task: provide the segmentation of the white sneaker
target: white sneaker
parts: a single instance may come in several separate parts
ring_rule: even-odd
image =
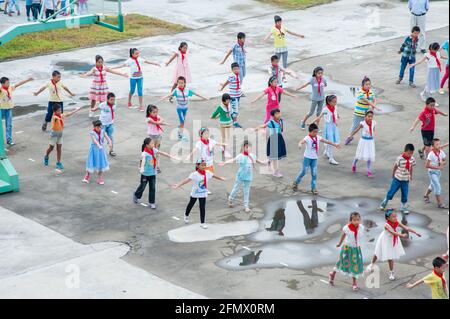
[[[207,194],[210,195],[214,194],[212,192],[208,190]]]
[[[373,265],[372,263],[368,265],[366,269],[366,273],[368,274],[373,273],[374,269],[373,271],[374,263]]]
[[[150,209],[156,209],[156,205],[154,204],[149,204]]]
[[[203,229],[208,229],[208,226],[205,224],[203,223],[199,226]]]
[[[184,215],[184,220],[185,224],[188,224],[189,222],[189,216]]]
[[[333,165],[339,165],[339,163],[333,158],[332,157],[329,161],[330,164]]]
[[[395,281],[396,279],[395,274],[392,270],[389,274],[389,280],[391,281]]]
[[[280,173],[281,172],[277,170],[277,171],[273,173],[273,176],[277,178],[281,178],[284,176]]]
[[[244,211],[247,213],[250,213],[251,211],[252,210],[248,207],[245,207]]]
[[[89,112],[89,118],[93,118],[95,116],[94,112],[90,111]]]

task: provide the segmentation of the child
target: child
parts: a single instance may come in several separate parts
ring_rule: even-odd
[[[359,289],[357,282],[358,277],[364,272],[363,259],[360,243],[360,239],[364,236],[364,226],[360,224],[361,222],[361,215],[357,212],[352,212],[349,219],[350,223],[343,227],[342,231],[343,231],[339,242],[337,245],[338,248],[342,246],[339,259],[336,264],[333,271],[329,273],[329,285],[334,286],[335,274],[339,271],[343,274],[352,277],[353,284],[352,291],[358,291]],[[341,245],[344,243],[344,246]]]
[[[322,67],[316,67],[313,72],[313,75],[310,81],[301,86],[296,89],[297,91],[301,90],[310,84],[312,88],[311,101],[311,107],[309,113],[305,115],[301,123],[301,129],[305,131],[306,125],[306,121],[316,112],[316,116],[320,116],[324,105],[326,95],[325,94],[325,89],[327,86],[327,80],[323,76],[324,71]]]
[[[148,183],[149,185],[149,207],[152,209],[156,209],[155,199],[156,187],[157,163],[157,159],[156,154],[161,155],[175,160],[179,160],[179,159],[159,150],[155,146],[155,142],[150,138],[146,138],[143,143],[142,148],[142,152],[140,165],[140,169],[141,177],[140,184],[136,191],[133,195],[133,202],[137,204],[142,197],[144,191]]]
[[[279,58],[276,54],[271,57],[271,63],[268,68],[268,72],[270,77],[274,76],[277,78],[278,84],[279,87],[283,88],[283,79],[284,79],[286,74],[287,74],[295,78],[297,78],[297,77],[294,72],[284,68],[279,65]],[[279,98],[279,102],[281,102],[281,99],[282,95],[280,92]]]
[[[170,92],[173,92],[177,85],[177,81],[180,76],[185,78],[187,84],[191,84],[192,80],[188,60],[188,44],[185,42],[181,42],[178,49],[178,52],[174,53],[167,63],[165,65],[167,68],[173,60],[177,59],[177,65],[174,71],[173,80],[173,85]]]
[[[160,67],[160,64],[155,62],[149,61],[140,57],[141,53],[137,48],[132,48],[129,53],[130,57],[124,64],[111,68],[112,69],[117,69],[125,67],[130,67],[130,90],[128,98],[128,108],[132,108],[132,98],[135,93],[137,88],[139,104],[138,110],[142,112],[144,111],[143,102],[143,80],[144,82],[142,67],[143,63],[153,65]]]
[[[283,66],[286,70],[288,63],[288,49],[286,43],[286,34],[290,34],[297,37],[302,39],[305,38],[304,35],[298,34],[287,29],[282,23],[282,18],[277,15],[274,17],[275,25],[271,29],[270,33],[264,39],[265,43],[272,35],[274,39],[275,54],[280,58],[278,59],[283,59]]]
[[[242,96],[242,91],[240,75],[240,67],[238,63],[234,62],[231,66],[232,72],[233,74],[229,76],[226,82],[221,84],[220,93],[229,84],[229,95],[231,99],[231,111],[230,115],[231,115],[234,127],[241,128],[241,125],[237,121],[238,116],[239,112],[239,107],[240,99]]]
[[[184,216],[184,221],[187,225],[189,222],[189,216],[191,211],[197,200],[199,200],[200,208],[200,217],[201,223],[200,227],[203,229],[207,229],[209,227],[205,224],[206,210],[206,199],[209,193],[208,188],[209,181],[213,178],[218,180],[225,181],[226,179],[218,176],[211,172],[207,170],[207,163],[203,160],[199,160],[196,164],[196,171],[190,174],[188,178],[179,183],[172,186],[173,189],[177,189],[188,183],[192,181],[193,183],[192,189],[190,197],[190,201],[186,209]]]
[[[14,104],[12,96],[14,91],[19,87],[33,80],[31,77],[25,80],[19,82],[13,85],[10,84],[9,78],[5,77],[0,77],[0,84],[1,85],[0,92],[0,121],[5,120],[6,141],[9,146],[15,145],[12,138],[12,128],[13,112]]]
[[[264,90],[261,94],[254,99],[251,103],[254,103],[266,95],[268,96],[268,101],[266,107],[266,114],[265,118],[264,123],[267,123],[270,119],[271,115],[271,111],[276,109],[280,110],[279,98],[282,93],[286,94],[288,96],[292,97],[296,97],[296,96],[286,91],[282,88],[278,86],[278,81],[276,76],[272,76],[269,80],[268,84],[268,88]]]
[[[439,51],[440,49],[440,44],[435,42],[429,46],[429,52],[425,54],[423,58],[409,67],[412,68],[423,63],[423,62],[427,61],[428,66],[427,79],[426,85],[424,89],[420,95],[423,101],[432,96],[439,91],[440,87],[440,72],[442,71],[441,60],[441,55]]]
[[[186,80],[182,75],[178,79],[178,85],[173,92],[169,95],[163,97],[159,100],[162,101],[170,97],[175,97],[177,102],[177,112],[179,119],[180,123],[178,133],[178,140],[188,141],[188,137],[183,134],[186,118],[188,107],[189,98],[195,95],[206,101],[210,99],[201,95],[186,87]]]
[[[447,39],[443,44],[441,48],[441,56],[446,59],[446,68],[444,76],[443,76],[441,81],[439,93],[442,95],[445,93],[444,88],[446,82],[448,81],[449,77],[449,42]]]
[[[164,121],[164,119],[157,114],[159,110],[157,106],[153,105],[148,105],[146,113],[146,120],[148,124],[148,137],[150,137],[154,143],[154,148],[159,149],[161,145],[163,131],[162,126],[169,126],[170,124]],[[157,166],[157,173],[161,173],[159,166]]]
[[[420,33],[420,29],[418,26],[414,26],[411,31],[411,35],[406,38],[400,49],[398,53],[402,54],[400,70],[399,78],[395,84],[400,84],[404,77],[405,72],[407,65],[413,65],[416,61],[416,56],[418,45],[418,41]],[[409,86],[415,89],[416,85],[414,83],[415,68],[413,67],[409,69]]]
[[[313,122],[319,125],[321,119],[325,117],[325,131],[324,138],[334,143],[340,144],[340,136],[339,131],[337,125],[337,121],[340,117],[337,111],[337,97],[334,95],[330,95],[326,97],[326,106],[318,118]],[[331,165],[340,165],[334,158],[333,151],[333,147],[327,144],[325,146],[325,150],[324,155],[328,158]]]
[[[53,115],[53,105],[58,104],[61,109],[61,113],[64,113],[64,107],[62,98],[61,94],[63,89],[72,97],[76,96],[65,86],[61,82],[61,73],[58,71],[53,71],[52,75],[52,79],[44,86],[34,93],[34,96],[37,96],[45,90],[48,89],[49,95],[49,99],[47,111],[44,122],[42,126],[42,131],[46,131],[48,123],[50,123]]]
[[[407,239],[410,235],[407,233],[412,233],[420,237],[422,236],[417,232],[398,221],[396,213],[392,209],[388,209],[385,214],[386,223],[385,223],[383,232],[379,236],[376,242],[375,253],[370,264],[367,269],[369,272],[373,271],[373,267],[377,260],[381,258],[381,261],[388,261],[390,271],[389,274],[389,280],[393,281],[396,279],[394,271],[394,260],[398,259],[405,254],[401,240],[398,239],[401,238]],[[403,234],[397,231],[398,226],[408,232]]]
[[[100,109],[101,112],[99,120],[101,121],[104,129],[111,141],[111,145],[109,155],[115,158],[116,154],[114,151],[114,136],[113,138],[114,130],[114,123],[116,115],[116,98],[114,93],[108,93],[106,98],[106,102],[103,102],[97,107],[91,110],[94,112]]]
[[[407,144],[404,148],[403,154],[398,157],[394,165],[392,176],[392,180],[390,188],[385,198],[381,204],[380,207],[381,210],[385,210],[387,206],[389,201],[391,201],[400,188],[401,192],[401,213],[409,213],[407,206],[409,190],[409,183],[412,179],[413,175],[413,168],[416,164],[416,160],[413,156],[415,148],[413,144]]]
[[[213,113],[211,116],[211,119],[219,119],[222,141],[223,145],[227,145],[228,138],[230,135],[230,129],[233,121],[231,117],[230,104],[231,98],[229,94],[223,94],[222,98],[222,102]],[[231,157],[229,153],[227,152],[225,147],[223,147],[223,155],[226,157]]]
[[[57,158],[56,169],[61,170],[65,169],[61,161],[62,152],[63,134],[64,127],[66,119],[74,114],[79,111],[81,107],[76,109],[68,114],[62,114],[62,107],[58,104],[54,104],[53,109],[51,123],[51,131],[49,137],[49,146],[46,152],[44,159],[44,166],[49,166],[49,156],[56,146]]]
[[[264,129],[268,128],[269,134],[267,145],[267,150],[266,154],[269,160],[273,176],[279,178],[283,177],[279,168],[279,161],[287,156],[286,145],[283,136],[284,125],[283,121],[281,117],[281,112],[278,108],[271,111],[271,119],[264,124],[256,128],[255,130]]]
[[[435,115],[439,114],[443,116],[447,116],[448,115],[435,107],[437,101],[433,98],[428,98],[426,101],[426,105],[415,121],[410,129],[410,132],[413,132],[418,123],[422,121],[421,132],[422,138],[424,146],[419,152],[420,158],[423,159],[427,157],[430,151],[431,145],[434,138],[435,124]]]
[[[245,212],[250,213],[249,203],[250,193],[250,189],[253,178],[253,170],[255,166],[255,162],[263,165],[267,164],[257,159],[255,155],[250,152],[251,145],[248,141],[244,141],[241,149],[241,153],[236,157],[225,162],[219,164],[219,166],[224,166],[231,163],[235,162],[239,164],[239,168],[236,176],[236,180],[233,188],[229,196],[228,200],[228,204],[231,209],[242,184],[243,187],[244,199],[244,206]]]
[[[433,192],[435,194],[439,209],[447,209],[450,207],[444,203],[441,196],[441,191],[440,178],[443,170],[447,162],[446,158],[446,154],[441,150],[440,143],[440,139],[433,139],[432,144],[432,151],[428,155],[426,163],[426,168],[428,168],[428,173],[430,181],[430,185],[426,191],[424,197],[426,203],[430,203],[429,195]]]
[[[199,152],[199,159],[203,160],[206,165],[205,169],[213,174],[215,172],[214,165],[214,148],[219,145],[223,149],[227,144],[221,144],[210,138],[210,134],[209,129],[205,128],[201,128],[199,131],[199,135],[200,139],[195,145],[195,147],[192,151],[187,158],[188,162],[192,158],[195,153]]]
[[[81,75],[83,77],[94,76],[94,79],[92,83],[89,98],[91,102],[91,106],[89,114],[91,118],[94,116],[94,109],[97,103],[102,103],[106,101],[109,90],[106,78],[107,73],[110,73],[123,76],[124,77],[128,77],[128,75],[123,73],[118,72],[110,68],[104,66],[104,60],[102,56],[98,55],[95,57],[96,65],[90,71],[85,73]]]
[[[375,94],[372,90],[371,80],[366,77],[362,81],[362,85],[360,90],[357,95],[357,101],[354,110],[354,115],[351,130],[350,128],[350,133],[354,132],[360,125],[361,122],[364,121],[367,111],[372,111],[372,114],[375,109],[380,111],[381,109],[377,107],[377,100]],[[346,140],[345,145],[349,145],[352,141],[354,137],[350,137],[350,138]]]
[[[368,110],[366,113],[364,121],[360,122],[359,126],[350,135],[347,140],[351,140],[355,134],[357,134],[361,129],[361,138],[359,142],[354,160],[352,166],[352,172],[356,174],[357,168],[357,164],[358,160],[362,160],[366,161],[367,171],[367,177],[373,178],[372,165],[375,160],[375,145],[374,134],[376,123],[373,119],[374,115],[373,111]]]
[[[104,148],[105,140],[111,146],[112,144],[110,139],[104,129],[102,129],[102,123],[100,120],[93,121],[94,130],[89,133],[91,139],[89,152],[87,161],[86,162],[86,174],[83,180],[84,183],[88,184],[90,181],[90,176],[96,171],[98,176],[97,182],[100,186],[105,184],[103,176],[105,171],[109,171],[109,166],[108,159],[105,152]]]
[[[316,185],[317,181],[317,165],[319,153],[319,145],[321,142],[325,144],[330,145],[337,148],[340,148],[340,145],[331,141],[325,139],[318,135],[319,128],[318,128],[317,124],[313,123],[309,127],[309,135],[307,136],[299,142],[298,146],[300,150],[305,143],[306,145],[304,154],[303,169],[299,174],[294,182],[292,187],[294,191],[298,191],[298,186],[301,182],[303,178],[306,174],[308,169],[311,168],[311,191],[314,195],[318,194]]]
[[[245,43],[246,37],[245,33],[239,32],[237,35],[237,43],[229,50],[224,58],[219,64],[223,65],[231,54],[233,54],[233,56],[234,62],[238,64],[240,70],[239,71],[239,77],[241,84],[241,86],[246,75],[246,54]]]
[[[32,14],[33,0],[26,0],[25,4],[26,8],[27,21],[32,21]]]
[[[10,16],[12,16],[13,11],[13,7],[15,7],[17,12],[17,16],[19,16],[21,15],[20,11],[20,7],[18,1],[19,0],[7,0],[6,2],[5,0],[5,5],[4,14],[6,14]]]
[[[433,272],[422,279],[412,284],[410,283],[407,284],[407,288],[412,289],[421,284],[424,283],[430,286],[432,297],[432,299],[448,299],[449,297],[448,292],[448,288],[447,283],[445,277],[445,272],[448,266],[447,262],[441,257],[437,257],[432,261],[433,268]]]

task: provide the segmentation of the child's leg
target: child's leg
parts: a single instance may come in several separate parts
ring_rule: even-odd
[[[324,103],[325,101],[323,100],[321,101],[317,101],[316,115],[318,118],[321,114],[323,109]]]
[[[5,120],[5,124],[6,138],[7,143],[12,143],[12,109],[3,109],[5,110],[1,110],[2,116]],[[0,119],[1,121],[1,117]]]
[[[111,152],[113,151],[114,147],[114,125],[112,124],[110,124],[105,126],[105,130],[106,134],[110,137],[111,141]]]
[[[285,69],[287,69],[288,65],[288,51],[286,51],[282,53],[283,67]]]
[[[390,188],[387,193],[384,204],[384,206],[387,206],[388,201],[392,200],[396,193],[397,193],[401,186],[401,182],[397,179],[394,177],[392,180]],[[403,196],[403,193],[402,194]]]
[[[49,145],[49,146],[46,152],[46,157],[48,158],[51,153],[54,149],[54,146],[53,145]]]
[[[250,197],[250,193],[251,181],[244,181],[243,184],[244,202],[244,206],[245,208],[249,208]]]
[[[372,259],[371,264],[375,264],[377,260],[377,256],[375,254]]]
[[[352,132],[355,131],[363,120],[364,120],[364,117],[359,117],[361,116],[354,115],[353,118],[352,126],[350,130],[350,133],[354,133]]]
[[[391,272],[394,271],[394,260],[388,260],[389,269]]]
[[[305,176],[310,165],[310,159],[309,159],[305,157],[303,163],[303,167],[301,171],[297,177],[296,178],[294,183],[298,185],[300,184],[304,176]]]
[[[415,69],[415,67],[411,67],[409,70],[409,83],[412,84],[414,83]],[[416,63],[416,61],[415,57],[414,57],[409,60],[409,64],[411,64],[411,65]]]
[[[402,181],[401,184],[401,198],[402,208],[406,208],[406,205],[408,201],[409,189],[409,182],[407,181]]]
[[[231,116],[233,120],[234,123],[235,121],[236,123],[239,112],[239,102],[238,98],[232,98],[231,101]]]
[[[151,176],[147,179],[149,179],[149,204],[155,204],[156,192],[156,175],[152,176]]]
[[[139,103],[139,108],[142,109],[143,109],[143,83],[144,79],[143,78],[139,78],[141,79],[138,79],[137,84],[138,95]]]
[[[137,84],[137,80],[135,79],[130,79],[130,89],[128,102],[128,106],[131,107],[132,105],[131,100],[132,102],[132,98],[136,91]]]
[[[366,165],[367,173],[370,174],[372,173],[372,161],[370,160],[369,159],[366,163]]]
[[[145,191],[146,186],[149,181],[149,179],[147,176],[141,175],[140,184],[134,194],[134,195],[137,199],[141,199],[144,191]]]
[[[356,277],[352,277],[352,284],[355,288],[356,287],[358,286],[357,279]]]
[[[236,196],[240,189],[242,182],[241,180],[237,179],[236,179],[235,183],[231,192],[229,196],[229,201],[233,202],[236,198]]]
[[[406,57],[402,57],[401,60],[400,67],[399,80],[402,80],[404,77],[405,72],[408,62],[408,58]]]
[[[357,164],[358,160],[357,158],[354,158],[352,166],[353,170],[356,171]]]
[[[199,198],[200,214],[201,225],[205,223],[206,213],[206,198]]]
[[[271,160],[271,162],[270,162],[272,167],[273,173],[276,173],[278,171],[279,167],[279,161],[277,160]]]
[[[312,159],[311,161],[310,159],[311,177],[311,188],[312,190],[316,190],[317,178],[317,164],[318,160],[316,159]]]
[[[449,78],[449,65],[446,66],[446,71],[443,77],[442,78],[440,86],[441,90],[442,89],[444,88],[445,84]]]
[[[50,123],[53,115],[53,104],[52,102],[48,102],[47,112],[45,118],[44,122],[46,123]]]
[[[176,83],[174,83],[171,88],[170,93],[172,93],[174,91],[178,84]]]
[[[189,216],[193,207],[195,204],[197,200],[197,198],[191,197],[190,196],[190,200],[188,204],[186,209],[185,216]]]
[[[62,150],[62,144],[58,144],[56,145],[57,157],[57,162],[59,163],[61,162]]]
[[[311,105],[310,110],[305,116],[302,122],[304,124],[306,124],[306,122],[308,119],[309,118],[313,115],[315,111],[318,106],[318,101],[311,101]]]
[[[96,105],[96,101],[95,100],[91,100],[90,111],[91,112],[93,112],[93,108],[94,109]]]

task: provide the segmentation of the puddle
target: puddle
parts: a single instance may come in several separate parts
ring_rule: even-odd
[[[36,104],[32,104],[30,105],[18,106],[14,108],[13,115],[15,117],[19,117],[47,109],[46,107],[41,105]]]
[[[385,2],[371,2],[367,3],[364,3],[360,5],[361,7],[366,8],[374,8],[385,9],[389,9],[393,8],[393,5],[389,4]]]
[[[94,66],[93,62],[92,64],[84,62],[72,61],[60,61],[56,63],[55,64],[56,67],[61,68],[65,71],[80,72],[87,72],[91,70]]]
[[[366,229],[365,235],[361,237],[362,250],[365,263],[369,262],[373,255],[376,241],[384,226],[384,214],[378,211],[378,201],[368,198],[352,198],[335,200],[318,197],[316,198],[306,196],[298,198],[293,198],[272,204],[267,207],[268,212],[265,218],[261,220],[259,230],[246,238],[250,241],[261,245],[252,249],[243,249],[216,262],[219,267],[229,270],[241,270],[265,268],[274,268],[309,269],[334,264],[337,260],[340,251],[336,246],[340,236],[342,227],[347,224],[350,212],[357,210],[362,215],[362,222]],[[403,223],[410,225],[422,234],[421,238],[414,236],[408,239],[401,239],[407,255],[401,258],[401,262],[410,261],[420,257],[431,255],[434,253],[439,254],[446,249],[446,237],[442,234],[435,233],[427,228],[431,221],[428,217],[414,213],[401,216]],[[432,240],[433,245],[429,245]]]

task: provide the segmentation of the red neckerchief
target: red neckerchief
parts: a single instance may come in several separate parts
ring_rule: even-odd
[[[447,284],[445,278],[443,274],[439,274],[434,270],[433,269],[433,273],[438,277],[441,279],[443,288],[444,288],[444,291],[448,290],[447,289]]]
[[[183,65],[184,64],[185,58],[186,53],[183,53],[181,49],[179,51],[181,55],[182,61]]]
[[[185,88],[178,87],[178,88],[182,93],[184,101],[185,99],[186,101],[185,93],[184,92]]]
[[[365,92],[367,100],[371,99],[370,98],[370,89],[366,91],[363,87],[362,91]]]
[[[366,119],[365,121],[366,123],[369,127],[370,136],[372,137],[373,135],[373,126],[372,128],[373,122],[368,123]]]
[[[394,232],[398,231],[397,230],[397,228],[399,224],[400,223],[396,222],[394,223],[388,220],[387,219],[387,224],[391,226]],[[393,247],[395,247],[398,241],[398,237],[397,235],[393,235]]]
[[[276,69],[276,77],[278,81],[279,75],[279,66],[277,65],[273,65],[272,63],[272,67]]]
[[[318,155],[319,149],[318,144],[318,140],[317,136],[314,137],[310,134],[308,135],[313,142],[314,144],[315,142],[314,147]]]
[[[351,223],[349,223],[348,226],[349,230],[353,232],[354,234],[356,244],[358,247],[358,233],[359,227],[360,226],[356,227]]]
[[[279,30],[281,36],[282,36],[286,35],[280,30],[282,30],[282,26],[281,25],[279,26],[275,25],[275,28]]]
[[[132,58],[135,62],[138,68],[138,71],[141,72],[141,67],[139,61],[138,60],[138,56],[137,58],[133,57]]]
[[[199,174],[203,176],[204,180],[204,186],[207,190],[207,175],[205,170],[202,170],[198,169],[197,171]]]
[[[98,133],[95,129],[92,131],[98,135],[98,140],[100,147],[102,145],[101,140],[101,129]]]
[[[200,139],[203,144],[207,147],[208,152],[208,156],[211,156],[211,151],[209,145],[209,139],[205,140],[207,139],[202,138]]]
[[[153,147],[152,149],[147,149],[149,148],[145,147],[144,152],[152,156],[153,161],[153,165],[154,169],[156,168],[157,164],[157,159],[154,153]]]
[[[149,118],[156,122],[158,122],[158,116],[155,116],[149,115]],[[163,130],[161,126],[162,125],[157,124],[153,124],[156,125],[157,129],[163,132]]]
[[[51,81],[51,82],[54,87],[55,91],[55,95],[56,94],[58,98],[60,98],[59,95],[58,91],[57,84],[52,78]]]
[[[9,87],[7,87],[3,85],[2,84],[2,89],[5,90],[5,91],[7,95],[9,100],[11,100],[11,95],[9,89]]]
[[[237,74],[236,76],[235,74],[236,78],[237,86],[236,90],[240,90],[240,81],[239,74]]]
[[[97,67],[95,68],[99,71],[100,75],[100,82],[105,82],[103,74],[103,66],[101,67]]]
[[[238,44],[241,48],[244,54],[245,53],[246,53],[244,46],[245,44],[238,40]]]
[[[252,157],[250,156],[249,152],[245,152],[244,150],[243,155],[248,157],[250,160],[252,164],[252,166],[254,166],[254,162]]]
[[[410,163],[411,157],[406,156],[405,152],[404,154],[403,152],[402,157],[406,160],[406,164],[405,166],[406,170],[410,171],[411,165],[411,161]]]
[[[416,45],[418,41],[418,38],[410,37],[412,38],[412,42],[413,46],[412,45],[413,51],[416,47]]]
[[[441,72],[442,70],[441,62],[437,55],[437,52],[431,52],[430,50],[430,55],[434,57],[436,60],[438,66],[440,70]]]
[[[321,88],[322,78],[316,77],[316,80],[318,84],[318,91],[319,95],[322,95],[321,90]]]
[[[115,114],[114,115],[114,111],[113,107],[114,109],[114,104],[111,104],[107,102],[107,104],[109,107],[111,111],[112,116],[112,120],[114,120]]]
[[[278,92],[277,91],[278,87],[275,87],[275,89],[272,85],[270,86],[276,97],[276,100],[278,104],[278,100],[279,96],[278,98]]]
[[[434,154],[437,158],[439,164],[440,166],[440,156],[441,152],[440,149],[437,153],[433,148],[432,150]]]
[[[329,104],[327,104],[327,107],[328,109],[332,114],[333,123],[337,124],[336,123],[335,107],[336,106],[333,106]]]
[[[64,126],[64,120],[62,116],[63,115],[57,115],[55,112],[53,115],[60,120],[61,124],[61,127],[63,130]]]

